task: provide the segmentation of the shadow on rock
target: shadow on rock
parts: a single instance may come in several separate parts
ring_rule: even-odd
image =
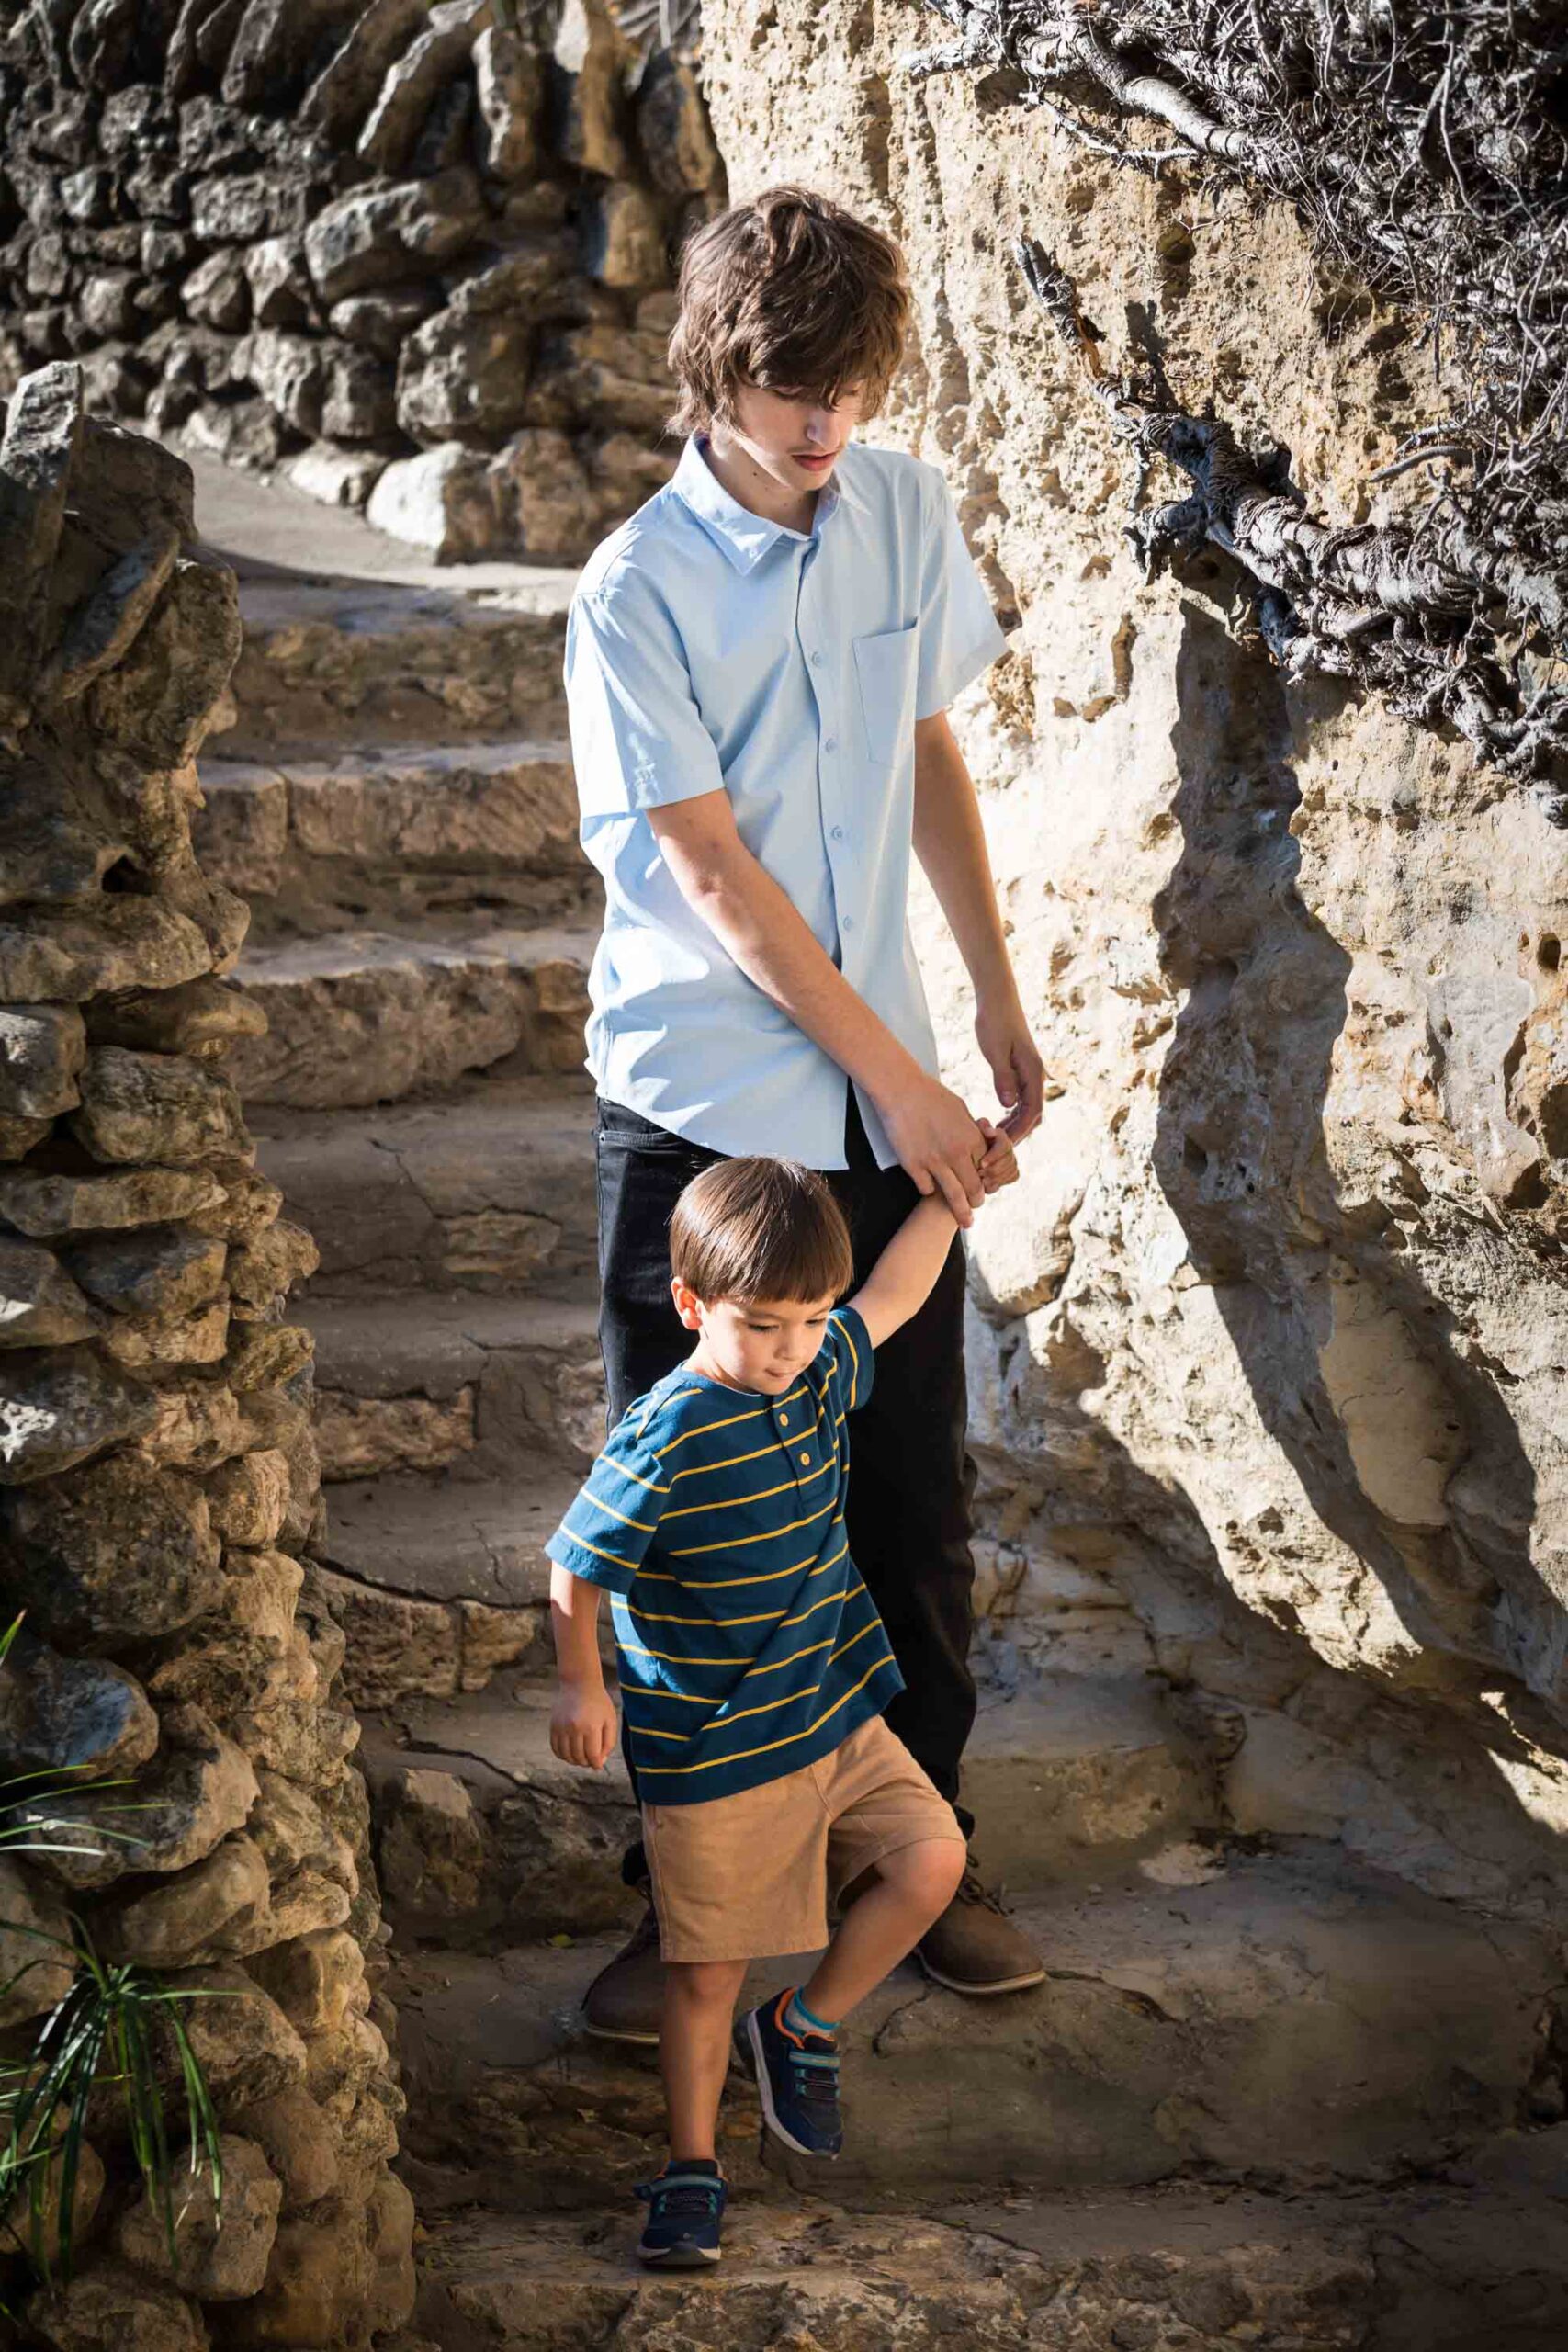
[[[1211,1288],[1264,1424],[1293,1466],[1312,1510],[1375,1579],[1407,1641],[1383,1639],[1380,1668],[1406,1687],[1462,1694],[1505,1674],[1555,1700],[1540,1662],[1562,1657],[1564,1614],[1529,1560],[1536,1476],[1496,1385],[1463,1355],[1467,1336],[1417,1277],[1396,1214],[1370,1184],[1354,1199],[1336,1176],[1325,1124],[1337,1042],[1346,1027],[1352,958],[1303,899],[1292,817],[1300,804],[1284,691],[1276,673],[1238,648],[1214,619],[1190,605],[1178,664],[1180,856],[1155,906],[1164,971],[1186,999],[1162,1074],[1156,1176],[1186,1236],[1191,1269]],[[1268,1568],[1270,1613],[1292,1625],[1288,1532],[1266,1512],[1246,1539],[1261,1551],[1271,1533],[1286,1537]],[[1310,1561],[1302,1565],[1302,1600],[1315,1599]],[[1412,1207],[1422,1214],[1418,1178],[1411,1172]]]

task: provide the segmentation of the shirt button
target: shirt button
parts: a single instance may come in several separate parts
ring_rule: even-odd
[[[842,931],[847,932],[853,930],[853,918],[849,916],[845,916],[841,919],[840,927]]]
[[[820,650],[812,652],[809,658],[812,665],[818,667],[821,666],[824,657]]]
[[[835,737],[829,736],[824,740],[823,748],[824,752],[830,753],[837,750],[837,741]]]
[[[831,838],[836,841],[841,841],[844,837],[843,827],[835,825],[831,830]]]
[[[781,1412],[779,1416],[779,1422],[781,1427],[787,1427],[789,1419],[788,1415]]]
[[[808,1465],[811,1458],[808,1452],[804,1452],[799,1455],[799,1460],[802,1465]]]

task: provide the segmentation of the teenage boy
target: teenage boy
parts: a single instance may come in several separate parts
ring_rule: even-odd
[[[642,2190],[650,2207],[639,2250],[645,2262],[676,2268],[718,2260],[726,2190],[715,2143],[735,2007],[750,1960],[818,1950],[827,1940],[825,1894],[860,1888],[813,1973],[741,2018],[735,2039],[756,2076],[767,2127],[802,2155],[833,2157],[840,2147],[838,2026],[942,1916],[964,1872],[965,1841],[953,1808],[882,1718],[902,1684],[886,1634],[856,1568],[846,1527],[851,1428],[875,1392],[876,1350],[917,1314],[949,1257],[956,1225],[940,1192],[916,1204],[852,1298],[835,1309],[854,1272],[848,1227],[823,1176],[795,1162],[746,1157],[719,1162],[688,1183],[674,1208],[670,1246],[671,1307],[696,1347],[627,1409],[548,1545],[558,1677],[551,1747],[565,1760],[601,1770],[615,1746],[615,1713],[602,1675],[596,1631],[601,1588],[612,1592],[619,1684],[665,1967],[660,2055],[671,2129],[668,2164]],[[987,1188],[1013,1180],[1017,1169],[1004,1137],[988,1165]]]
[[[862,1281],[920,1195],[939,1194],[964,1228],[982,1195],[987,1131],[942,1082],[906,916],[911,846],[933,886],[975,987],[976,1027],[1014,1143],[1037,1125],[1043,1077],[1010,967],[973,786],[943,714],[1005,648],[939,471],[912,458],[852,443],[853,425],[880,408],[902,353],[910,299],[898,251],[881,234],[807,189],[784,186],[720,215],[685,246],[670,358],[681,397],[671,428],[689,437],[672,480],[594,551],[568,616],[566,681],[583,846],[605,879],[606,920],[591,974],[587,1064],[595,1078],[602,1341],[610,1424],[681,1359],[685,1340],[669,1293],[669,1218],[683,1184],[720,1157],[787,1154],[824,1172],[845,1214]],[[956,1233],[930,1297],[888,1347],[858,1433],[850,1537],[905,1679],[888,1719],[944,1797],[954,1802],[974,1707],[969,1505],[976,1474],[965,1447],[963,1248]],[[919,1947],[927,1973],[961,1991],[995,1994],[1041,1981],[1040,1958],[972,1871]],[[615,2039],[657,2040],[660,1985],[652,1911],[584,1998],[588,2029]],[[624,1863],[628,1883],[649,1892],[647,1856],[639,1847]]]

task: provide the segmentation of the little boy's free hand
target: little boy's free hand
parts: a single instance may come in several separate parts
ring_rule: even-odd
[[[562,1761],[594,1770],[602,1770],[616,1747],[617,1719],[615,1706],[603,1684],[594,1687],[563,1682],[558,1687],[550,1719],[550,1744],[553,1754]]]

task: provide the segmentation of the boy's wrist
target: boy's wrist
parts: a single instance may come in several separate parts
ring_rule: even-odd
[[[1021,1000],[1016,977],[1004,946],[999,947],[998,957],[994,964],[988,959],[979,970],[971,969],[970,976],[975,1002],[976,1019],[1004,1017],[1021,1012]]]
[[[576,1694],[595,1695],[604,1691],[605,1687],[602,1668],[595,1660],[594,1665],[570,1668],[557,1668],[557,1683],[562,1691]]]

